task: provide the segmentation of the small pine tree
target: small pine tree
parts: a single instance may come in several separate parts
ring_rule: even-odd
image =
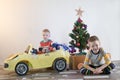
[[[83,50],[87,48],[87,42],[90,36],[90,35],[87,31],[87,25],[83,23],[83,22],[80,17],[77,18],[79,19],[75,22],[73,27],[74,27],[72,31],[73,32],[68,35],[73,39],[69,42],[69,43],[73,46],[77,48],[78,48],[80,54],[84,54],[83,51]],[[80,10],[80,9],[79,8],[79,10]],[[80,14],[81,16],[81,13]]]

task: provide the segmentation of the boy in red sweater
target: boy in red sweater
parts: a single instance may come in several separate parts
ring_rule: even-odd
[[[41,51],[43,53],[47,53],[53,50],[53,47],[51,46],[52,42],[53,41],[49,39],[50,37],[50,31],[47,29],[45,29],[42,31],[43,39],[40,43],[39,51]]]

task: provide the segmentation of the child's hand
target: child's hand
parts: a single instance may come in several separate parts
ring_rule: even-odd
[[[42,52],[45,53],[45,49],[42,49]]]
[[[103,72],[101,68],[96,68],[94,72],[92,73],[96,74],[99,74]]]

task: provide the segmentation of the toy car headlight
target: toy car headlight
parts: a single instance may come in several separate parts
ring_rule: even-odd
[[[8,68],[10,66],[6,63],[4,63],[4,68]]]

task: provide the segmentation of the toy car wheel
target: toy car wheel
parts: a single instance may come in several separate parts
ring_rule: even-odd
[[[66,69],[66,61],[63,59],[57,59],[54,64],[53,67],[56,71],[60,72]]]
[[[29,69],[27,64],[23,62],[19,62],[16,66],[15,68],[15,72],[19,75],[22,76],[27,74],[25,73],[27,73]]]

